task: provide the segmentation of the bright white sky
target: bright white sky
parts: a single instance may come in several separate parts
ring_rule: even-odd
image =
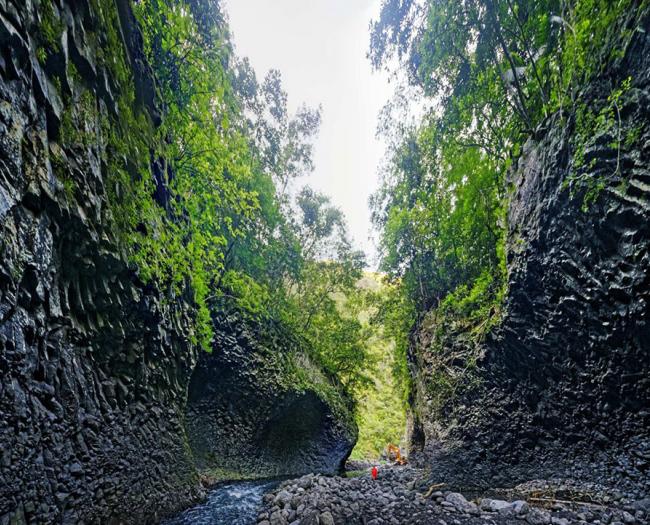
[[[381,0],[226,0],[225,4],[238,55],[248,57],[260,80],[272,67],[281,71],[284,87],[289,96],[289,105],[292,112],[303,102],[312,107],[323,106],[323,119],[315,150],[315,172],[303,182],[330,196],[332,200],[345,214],[355,245],[366,252],[370,266],[375,266],[375,248],[369,237],[371,228],[368,198],[378,185],[378,165],[384,153],[384,146],[375,136],[378,112],[393,91],[386,76],[372,71],[366,56],[369,43],[369,21],[378,16]]]

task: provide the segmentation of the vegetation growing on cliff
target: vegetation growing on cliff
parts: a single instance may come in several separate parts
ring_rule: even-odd
[[[359,434],[357,443],[350,458],[359,460],[378,459],[385,450],[388,444],[400,444],[405,436],[406,420],[405,400],[398,394],[405,390],[399,380],[406,375],[399,373],[399,367],[406,365],[405,357],[395,349],[395,345],[403,343],[393,337],[393,328],[388,319],[379,321],[380,313],[379,309],[393,290],[383,283],[382,275],[367,272],[358,283],[360,304],[357,306],[358,316],[366,331],[369,353],[371,360],[368,370],[368,380],[362,391],[363,403],[358,404],[357,417],[359,425]]]
[[[106,110],[70,63],[67,78],[75,79],[70,85],[54,80],[65,105],[58,136],[64,148],[83,148],[101,138],[107,167],[107,186],[115,232],[142,280],[166,289],[170,298],[191,289],[197,310],[193,341],[208,351],[212,349],[212,312],[233,304],[247,316],[280,322],[305,342],[313,357],[335,384],[353,394],[363,385],[367,353],[362,326],[355,314],[337,306],[334,295],[352,293],[364,267],[364,256],[350,245],[343,215],[325,196],[298,182],[313,169],[312,142],[320,123],[320,110],[303,107],[290,116],[279,72],[272,71],[260,82],[248,62],[234,55],[226,19],[217,0],[144,0],[132,3],[135,19],[119,11],[112,0],[91,0],[94,29],[89,38],[96,46],[97,64],[110,72],[110,89],[115,91],[117,106]],[[59,9],[54,1],[40,4],[39,60],[48,68],[57,60],[63,28]],[[65,173],[63,159],[53,166],[68,201],[74,202],[75,181]],[[134,24],[141,30],[143,50],[122,35],[123,24]],[[93,126],[85,125],[98,117],[101,137],[95,137]]]
[[[111,0],[91,0],[95,30],[88,36],[96,45],[97,64],[109,71],[117,107],[104,109],[70,62],[67,78],[55,78],[53,84],[64,104],[58,134],[64,148],[86,148],[94,139],[87,123],[99,114],[112,216],[119,238],[142,279],[168,289],[170,297],[191,289],[198,310],[193,341],[210,351],[212,335],[211,313],[229,302],[253,317],[279,321],[308,343],[313,359],[344,389],[359,396],[372,382],[367,372],[373,351],[355,296],[364,265],[363,256],[351,247],[342,214],[325,196],[301,185],[298,179],[312,171],[312,142],[320,123],[320,110],[304,107],[290,116],[279,72],[272,71],[260,82],[247,60],[236,57],[218,0],[141,0],[133,4],[143,49],[126,43],[119,27],[126,23]],[[602,108],[587,107],[581,99],[581,87],[624,52],[647,0],[550,0],[516,3],[509,0],[385,0],[379,19],[373,24],[370,59],[377,69],[399,63],[395,78],[420,93],[426,111],[416,125],[408,126],[401,117],[383,119],[382,130],[392,146],[381,186],[372,199],[373,219],[381,234],[382,269],[391,281],[377,299],[374,323],[395,337],[393,370],[404,401],[409,393],[406,360],[410,333],[417,323],[434,321],[437,331],[434,343],[442,349],[446,332],[466,331],[475,347],[499,318],[505,289],[505,213],[508,191],[505,176],[529,137],[540,131],[552,114],[574,128],[571,172],[565,188],[588,204],[597,198],[603,182],[592,177],[585,155],[595,135],[611,135],[610,148],[618,154],[636,140],[632,131],[621,134],[618,100],[631,84],[610,85],[608,104]],[[64,28],[56,2],[39,3],[38,61],[55,72]],[[65,159],[55,159],[53,166],[67,201],[75,201],[75,179],[65,172]],[[446,374],[439,383],[457,388],[452,374]],[[393,103],[386,116],[399,110]]]
[[[578,127],[572,153],[576,161],[566,186],[588,204],[596,198],[602,182],[590,176],[590,166],[579,159],[594,137],[608,132],[614,136],[609,147],[620,152],[621,138],[616,136],[616,99],[627,86],[610,85],[610,106],[603,109],[586,108],[581,102],[581,88],[623,53],[648,2],[631,0],[553,0],[518,2],[507,0],[406,0],[384,0],[379,18],[372,25],[369,57],[375,67],[390,70],[400,85],[419,93],[423,116],[412,127],[400,112],[399,97],[387,106],[380,130],[392,144],[381,187],[372,198],[373,220],[380,233],[382,267],[399,291],[385,309],[400,328],[405,342],[414,326],[424,323],[435,324],[433,345],[440,354],[446,345],[444,335],[461,330],[471,338],[471,349],[499,319],[506,283],[505,256],[505,212],[508,195],[505,173],[519,156],[526,140],[543,129],[548,117],[555,115],[569,127]],[[440,384],[447,393],[463,382],[453,363],[442,360]],[[471,369],[472,355],[463,356],[463,373]]]

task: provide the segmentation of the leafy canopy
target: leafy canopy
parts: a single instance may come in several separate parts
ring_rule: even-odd
[[[297,188],[297,181],[313,169],[313,139],[320,125],[320,110],[303,107],[290,116],[279,72],[271,70],[260,83],[247,60],[234,55],[226,19],[218,0],[140,0],[132,5],[142,32],[147,67],[153,71],[156,108],[142,111],[142,90],[120,36],[116,8],[110,0],[93,0],[93,8],[107,28],[107,44],[101,47],[100,60],[110,67],[121,94],[118,116],[102,123],[108,139],[111,205],[118,232],[142,279],[169,290],[169,298],[191,289],[197,308],[194,341],[210,352],[212,336],[212,312],[234,305],[246,315],[277,321],[289,327],[336,384],[353,394],[364,380],[363,373],[367,357],[363,328],[349,305],[335,298],[351,294],[365,264],[362,254],[354,250],[348,241],[344,217],[326,197],[306,187]],[[154,125],[148,117],[160,112],[160,123]]]
[[[551,115],[558,115],[570,126],[573,111],[578,106],[578,142],[573,144],[577,160],[600,123],[609,124],[614,119],[592,114],[580,104],[581,87],[623,53],[648,1],[631,0],[384,0],[379,17],[372,23],[369,57],[374,67],[390,70],[400,83],[417,92],[425,113],[415,125],[405,127],[399,96],[387,105],[380,129],[392,145],[379,189],[372,197],[373,222],[380,233],[381,266],[398,291],[385,299],[382,317],[402,329],[401,341],[408,341],[408,333],[427,310],[439,309],[441,313],[465,317],[484,330],[490,326],[505,293],[505,213],[507,198],[506,174],[525,140],[542,129]],[[611,115],[622,87],[612,86],[611,103],[604,115]],[[573,167],[584,171],[575,180],[590,184],[586,168],[577,164]],[[404,343],[396,346],[399,357],[405,359]]]

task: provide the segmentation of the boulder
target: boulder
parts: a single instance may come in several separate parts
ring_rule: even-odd
[[[479,515],[480,511],[477,505],[472,502],[469,502],[463,495],[459,493],[451,492],[445,496],[445,501],[453,506],[457,511],[465,513],[475,515]]]
[[[480,505],[480,509],[485,511],[492,512],[497,512],[505,509],[509,509],[514,506],[509,502],[501,500],[497,500],[486,498],[481,500]]]

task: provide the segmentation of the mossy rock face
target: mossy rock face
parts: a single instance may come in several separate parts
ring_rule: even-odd
[[[503,318],[478,349],[468,345],[468,331],[456,330],[437,336],[444,325],[430,314],[414,334],[411,353],[414,384],[409,459],[432,468],[432,478],[458,486],[507,487],[533,479],[568,478],[623,490],[635,498],[646,498],[650,492],[648,477],[650,407],[650,309],[650,124],[650,15],[645,16],[642,30],[635,35],[625,56],[587,86],[581,99],[588,108],[606,107],[613,88],[632,78],[631,86],[619,99],[621,137],[630,134],[636,142],[617,151],[604,136],[595,137],[588,150],[591,180],[605,182],[593,202],[584,201],[590,186],[570,190],[566,182],[572,172],[575,133],[558,114],[547,121],[547,129],[528,141],[510,176],[513,188],[508,211],[508,287]],[[477,356],[471,370],[461,356]],[[463,376],[473,380],[451,382],[444,379]],[[444,357],[451,366],[441,368]]]
[[[192,343],[195,307],[179,293],[172,299],[159,286],[144,284],[126,256],[112,208],[111,191],[116,185],[114,136],[139,133],[130,125],[134,114],[145,122],[155,120],[146,98],[138,93],[138,85],[120,83],[114,67],[123,64],[123,78],[137,77],[140,84],[153,83],[144,70],[130,71],[138,56],[135,44],[126,50],[124,42],[137,42],[140,37],[133,24],[127,0],[47,0],[39,2],[0,2],[0,38],[4,55],[0,69],[0,523],[152,523],[189,505],[203,495],[183,427],[183,412],[188,382],[198,354]],[[133,94],[143,102],[135,109],[118,101],[129,99]],[[152,133],[138,136],[146,144],[155,140],[152,126],[146,126]],[[141,150],[148,162],[149,150]]]
[[[215,344],[212,353],[202,355],[191,379],[186,414],[186,422],[190,443],[199,469],[204,471],[237,473],[238,477],[253,478],[301,474],[309,472],[336,473],[348,457],[356,441],[357,429],[348,406],[349,402],[305,355],[299,342],[293,339],[278,325],[262,325],[243,320],[236,314],[218,316],[215,322]]]

